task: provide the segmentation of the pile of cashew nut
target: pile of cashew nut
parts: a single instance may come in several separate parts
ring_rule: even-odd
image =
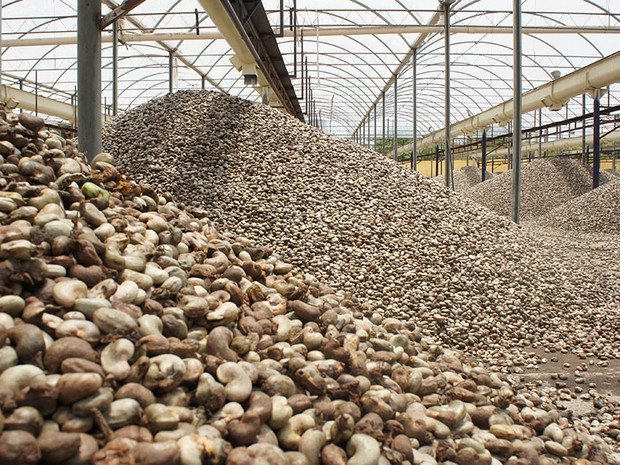
[[[382,318],[353,297],[338,293],[309,275],[299,275],[268,248],[253,245],[244,238],[219,236],[203,212],[190,213],[169,198],[129,180],[115,168],[111,156],[99,153],[90,167],[71,144],[58,135],[42,129],[42,120],[26,115],[0,118],[0,464],[268,465],[498,464],[607,463],[613,457],[600,439],[577,432],[558,412],[545,410],[536,395],[515,395],[497,375],[424,337],[413,324]]]

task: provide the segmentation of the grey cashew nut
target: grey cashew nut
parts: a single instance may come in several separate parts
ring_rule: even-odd
[[[185,435],[177,441],[180,452],[180,461],[181,465],[201,465],[204,463],[211,463],[215,464],[224,463],[226,456],[230,450],[230,445],[222,439],[204,437],[196,435]]]
[[[229,361],[237,361],[239,356],[229,347],[233,339],[233,334],[231,330],[223,326],[218,326],[210,331],[207,340],[207,346],[206,348],[207,354],[217,356]]]
[[[281,447],[288,450],[297,450],[302,435],[307,430],[315,426],[315,420],[311,415],[305,414],[298,414],[291,417],[284,427],[278,432],[278,438]]]
[[[321,450],[327,442],[326,434],[321,431],[317,430],[306,430],[301,437],[298,446],[299,451],[305,455],[310,465],[320,465],[320,456]]]
[[[205,407],[209,411],[213,412],[221,408],[224,404],[226,400],[226,394],[224,386],[215,380],[211,374],[207,373],[203,373],[199,379],[196,391],[196,400],[198,404]]]
[[[262,459],[262,460],[270,465],[288,465],[288,460],[285,454],[281,449],[276,446],[270,444],[264,443],[252,444],[248,449],[252,455],[258,459]]]
[[[144,378],[144,384],[146,388],[160,390],[158,391],[167,392],[172,390],[179,386],[182,382],[186,372],[186,365],[180,357],[170,354],[164,354],[151,358],[151,362],[147,372]]]
[[[293,415],[293,411],[292,407],[288,404],[287,398],[282,396],[273,396],[272,399],[272,412],[271,419],[269,422],[270,427],[274,430],[278,430],[284,427],[292,416]]]
[[[105,373],[112,375],[116,381],[121,381],[129,376],[131,369],[129,362],[134,353],[135,349],[134,344],[128,339],[121,338],[107,345],[103,350],[101,354],[101,365]]]
[[[19,391],[35,383],[44,383],[46,379],[45,373],[39,368],[33,365],[19,365],[10,367],[0,374],[0,384],[3,384],[9,388],[14,395]]]
[[[239,402],[243,402],[248,399],[252,391],[252,382],[249,376],[245,370],[234,362],[226,362],[219,366],[216,372],[218,380],[225,385],[226,398],[230,401]]]
[[[348,441],[346,449],[350,457],[346,465],[378,465],[381,454],[381,449],[379,444],[375,438],[365,434],[354,434]]]

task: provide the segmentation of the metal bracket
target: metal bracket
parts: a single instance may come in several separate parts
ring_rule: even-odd
[[[261,4],[261,1],[256,1],[249,11],[247,13],[245,17],[242,21],[242,24],[244,27],[251,18],[260,4]]]
[[[99,29],[103,30],[117,20],[121,18],[137,7],[146,0],[125,0],[124,2],[115,8],[110,12],[104,16],[101,17],[99,21]]]

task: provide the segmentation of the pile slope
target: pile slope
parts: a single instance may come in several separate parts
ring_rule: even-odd
[[[589,192],[558,207],[535,221],[536,225],[576,232],[591,233],[620,234],[620,181],[611,182]]]
[[[432,344],[411,325],[400,321],[362,318],[359,301],[334,292],[311,276],[303,276],[267,248],[254,246],[246,239],[231,239],[218,234],[205,217],[197,218],[170,199],[121,175],[109,154],[99,154],[91,167],[66,139],[42,130],[44,120],[24,114],[0,119],[0,343],[0,463],[26,465],[62,463],[66,465],[327,464],[481,463],[562,463],[571,460],[593,464],[617,462],[608,444],[574,426],[534,393],[517,394],[498,376],[457,353]]]
[[[481,175],[481,169],[475,166],[466,166],[454,171],[453,178],[454,176],[454,190],[458,192],[463,192],[482,182]],[[431,179],[444,185],[445,178],[442,174]],[[487,171],[486,176],[486,180],[492,179],[493,174]]]
[[[529,220],[547,213],[556,207],[591,190],[592,186],[592,179],[591,170],[577,160],[565,158],[546,158],[534,160],[523,166],[522,173],[521,208],[521,220]],[[465,196],[490,209],[500,215],[510,217],[511,207],[512,171],[507,171],[464,192]]]
[[[187,91],[163,97],[127,112],[107,126],[104,145],[132,175],[174,195],[183,202],[206,209],[218,228],[273,247],[292,263],[337,289],[353,292],[383,314],[413,321],[425,332],[457,348],[466,349],[489,362],[511,366],[524,363],[524,355],[507,349],[532,345],[612,357],[620,356],[618,347],[610,342],[617,338],[618,294],[603,276],[593,276],[569,261],[548,254],[511,222],[425,178],[354,143],[325,134],[278,111],[218,93]]]

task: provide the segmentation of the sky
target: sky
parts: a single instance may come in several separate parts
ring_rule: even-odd
[[[427,24],[440,4],[435,0],[297,0],[296,23],[304,32],[303,48],[317,109],[323,129],[348,137],[386,89],[385,112],[392,129],[395,110],[394,87],[384,88],[420,33],[396,32],[392,28]],[[543,33],[523,36],[523,87],[525,91],[550,81],[554,69],[564,75],[618,51],[620,27],[620,0],[524,0],[523,5],[523,26],[552,28],[560,26],[607,28],[607,33]],[[512,34],[451,33],[451,119],[456,122],[512,97]],[[40,86],[39,93],[68,103],[75,101],[77,45],[73,44],[59,45],[2,47],[3,83],[33,91],[35,80]],[[230,64],[231,50],[225,40],[167,40],[169,48],[177,50],[173,73],[173,89],[201,88],[201,77],[188,63],[209,77],[208,89],[218,89],[243,98],[259,101],[260,97],[251,87],[245,86],[241,74]],[[128,42],[119,46],[119,107],[121,111],[168,93],[169,52],[155,42]],[[76,0],[3,0],[2,40],[51,40],[76,36]],[[418,50],[417,73],[417,100],[418,136],[442,128],[444,119],[444,34],[433,33]],[[122,36],[151,31],[170,34],[196,32],[196,8],[201,32],[216,31],[196,0],[147,0],[121,23]],[[451,23],[456,26],[512,26],[512,0],[458,0],[452,6]],[[398,78],[397,110],[399,135],[412,137],[413,77],[411,62],[406,62]],[[104,111],[109,112],[112,100],[112,48],[109,27],[104,33],[102,78]],[[300,33],[296,46],[292,36],[278,39],[285,60],[292,75],[295,49],[298,63],[302,61]],[[543,122],[582,114],[580,97],[559,112],[544,111]],[[279,0],[264,0],[274,30],[280,27]],[[285,29],[290,30],[293,0],[285,0]],[[618,104],[616,86],[611,87],[609,105]],[[301,97],[301,71],[299,67],[294,83]],[[105,0],[103,13],[108,12],[113,0]],[[340,27],[339,35],[329,35],[329,28]],[[527,115],[524,125],[533,124],[533,115]],[[375,35],[364,32],[367,27],[375,27]],[[384,105],[378,105],[377,112],[382,115]]]

